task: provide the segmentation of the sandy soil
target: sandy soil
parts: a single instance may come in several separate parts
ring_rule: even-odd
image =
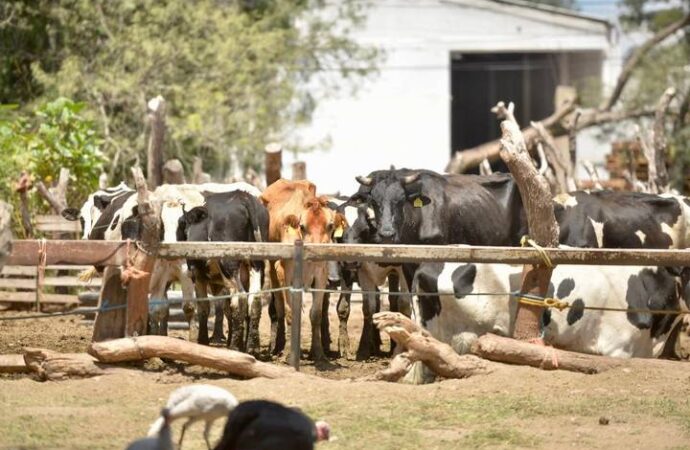
[[[546,372],[526,367],[504,366],[490,374],[465,380],[447,380],[424,386],[354,381],[356,377],[372,373],[386,365],[386,358],[360,362],[335,358],[329,370],[318,372],[320,379],[298,380],[235,380],[217,372],[154,360],[122,373],[89,379],[41,383],[27,376],[5,375],[0,378],[0,449],[121,449],[131,440],[144,434],[173,389],[191,382],[211,383],[227,388],[240,399],[265,398],[299,406],[313,417],[326,419],[333,427],[334,440],[318,445],[322,449],[564,448],[690,448],[690,367],[683,364],[662,372],[641,372],[629,369],[620,369],[597,375],[584,375],[565,372]],[[22,321],[0,321],[0,353],[19,353],[22,347],[34,346],[63,351],[84,351],[90,342],[91,328],[79,324],[78,317]],[[187,450],[204,448],[201,425],[195,425],[188,432],[183,447]],[[358,342],[362,310],[355,304],[350,322],[352,347]],[[262,320],[262,344],[267,340],[268,320],[265,314]],[[223,428],[220,420],[214,427],[212,437],[216,440]],[[338,320],[332,312],[331,329],[335,340]],[[306,353],[309,331],[305,320],[303,347]],[[313,366],[306,360],[302,371],[317,373]],[[0,317],[19,315],[14,312],[1,312]],[[177,434],[181,425],[176,423],[174,429]]]

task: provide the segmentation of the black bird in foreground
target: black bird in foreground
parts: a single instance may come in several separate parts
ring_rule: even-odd
[[[326,422],[321,421],[315,422],[299,411],[271,401],[255,400],[240,403],[229,415],[220,441],[214,450],[313,450],[315,442],[329,439],[330,427]]]

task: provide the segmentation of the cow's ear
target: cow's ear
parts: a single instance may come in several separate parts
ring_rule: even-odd
[[[80,210],[73,208],[69,207],[62,210],[61,213],[62,217],[70,221],[76,221],[80,216]]]
[[[208,211],[206,207],[202,206],[198,206],[193,208],[189,211],[184,214],[189,224],[193,224],[198,223],[204,220],[208,217]]]
[[[412,204],[415,208],[420,208],[427,205],[431,203],[431,199],[429,197],[419,194],[415,194],[417,195],[412,195],[408,197],[408,199]]]

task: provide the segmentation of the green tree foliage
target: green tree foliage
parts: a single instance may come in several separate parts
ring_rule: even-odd
[[[363,20],[364,6],[361,0],[347,0],[326,4],[326,0],[206,0],[190,1],[168,0],[5,0],[3,6],[7,20],[0,33],[0,101],[19,103],[38,98],[71,97],[89,105],[85,113],[98,123],[105,140],[103,150],[110,159],[111,174],[123,176],[133,163],[144,163],[147,131],[145,126],[146,100],[161,93],[168,102],[167,157],[177,157],[188,162],[194,154],[204,157],[206,168],[219,176],[226,172],[231,153],[244,166],[258,167],[262,149],[269,140],[283,139],[294,128],[309,121],[321,93],[335,94],[340,86],[356,86],[356,81],[371,73],[378,56],[377,49],[359,46],[351,38],[351,31]],[[319,76],[330,73],[349,83],[328,83],[333,77]]]
[[[60,168],[70,169],[70,184],[67,194],[68,204],[81,204],[98,184],[98,176],[103,168],[104,158],[99,149],[102,140],[97,137],[94,124],[80,115],[85,105],[63,98],[54,101],[41,106],[29,116],[11,114],[11,108],[6,107],[0,110],[0,168],[0,197],[13,204],[15,214],[19,215],[18,196],[13,191],[15,182],[22,171],[27,171],[35,181],[42,181],[49,187],[57,178]],[[49,205],[34,192],[31,196],[31,211],[38,214],[50,212]],[[15,224],[21,223],[16,219]]]

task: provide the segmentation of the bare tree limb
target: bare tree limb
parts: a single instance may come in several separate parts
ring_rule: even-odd
[[[537,151],[540,161],[539,174],[543,176],[545,176],[546,173],[549,167],[547,159],[544,151],[543,144],[542,142],[537,142]]]
[[[494,172],[493,171],[489,162],[488,159],[484,159],[480,165],[479,167],[480,171],[480,175],[490,175]]]
[[[479,165],[485,158],[492,162],[498,160],[501,147],[500,140],[494,140],[470,149],[456,151],[444,170],[449,173],[462,173]],[[630,111],[613,111],[583,110],[577,127],[577,131],[594,126],[604,125],[610,123],[654,115],[654,108],[642,108]],[[566,116],[574,111],[575,107],[572,103],[567,103],[546,119],[540,121],[546,129],[550,131],[555,138],[563,135],[567,132],[559,125]],[[537,131],[532,127],[527,127],[522,130],[527,147],[532,151],[536,151]]]
[[[593,183],[594,189],[599,190],[603,190],[603,187],[600,181],[599,177],[598,172],[590,160],[585,160],[581,163],[588,174]]]
[[[543,145],[543,149],[549,164],[552,168],[556,177],[557,185],[557,190],[556,194],[568,192],[568,185],[566,179],[566,170],[559,156],[557,146],[552,135],[547,131],[541,123],[537,122],[531,122],[531,126],[536,129],[540,140]]]
[[[680,20],[669,25],[658,32],[646,41],[644,44],[637,48],[633,55],[629,58],[624,67],[610,96],[601,107],[603,111],[610,111],[619,99],[633,72],[633,71],[651,49],[664,40],[678,31],[690,25],[690,13]]]
[[[670,87],[665,90],[658,103],[655,114],[655,119],[653,127],[653,143],[656,173],[656,177],[653,181],[658,192],[668,192],[670,188],[669,183],[669,178],[666,165],[667,155],[667,142],[665,124],[665,116],[670,103],[676,94],[675,88]]]
[[[568,128],[569,144],[569,149],[570,163],[573,170],[576,166],[577,162],[577,128],[579,119],[582,113],[582,110],[578,108],[574,113]]]

